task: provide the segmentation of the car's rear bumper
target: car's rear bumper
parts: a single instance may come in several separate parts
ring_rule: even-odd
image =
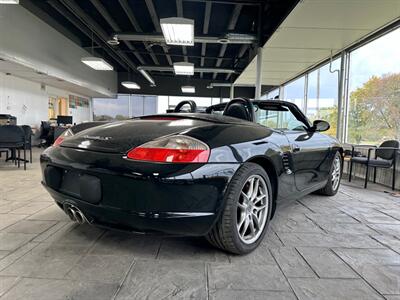
[[[135,232],[160,233],[178,235],[204,235],[209,231],[218,217],[224,204],[223,197],[227,185],[240,164],[213,164],[172,166],[156,164],[148,164],[126,161],[120,155],[96,153],[85,151],[59,148],[46,151],[41,158],[41,164],[43,172],[43,184],[60,207],[64,208],[66,204],[72,205],[80,209],[85,215],[89,222],[95,225]],[[60,175],[58,182],[52,179]],[[54,177],[54,172],[60,174]],[[48,170],[55,171],[48,174]]]

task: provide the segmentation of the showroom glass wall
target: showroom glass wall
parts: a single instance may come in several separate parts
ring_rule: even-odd
[[[205,110],[206,107],[216,104],[229,101],[229,98],[194,97],[188,96],[158,96],[136,95],[118,94],[116,98],[93,98],[93,106],[94,120],[108,121],[109,120],[122,120],[138,116],[161,113],[165,113],[167,110],[172,109],[180,102],[184,100],[191,100],[195,101],[199,110]]]
[[[93,108],[94,120],[102,121],[117,120],[122,120],[138,116],[157,113],[158,103],[157,96],[134,95],[118,94],[116,98],[93,98]]]
[[[358,144],[380,144],[383,140],[395,139],[400,140],[400,27],[356,49],[349,53],[349,65],[348,108],[347,112],[348,122],[346,136],[347,142]]]
[[[296,103],[306,114],[311,121],[318,119],[325,119],[331,124],[331,128],[327,133],[332,136],[336,136],[345,142],[357,144],[368,144],[377,145],[388,139],[400,139],[400,27],[386,33],[355,48],[345,52],[344,57],[344,69],[347,76],[343,82],[348,82],[341,105],[343,113],[340,114],[342,120],[338,127],[339,111],[339,73],[341,65],[341,58],[336,58],[332,62],[328,61],[280,87],[284,100]],[[278,88],[266,94],[266,99],[273,99],[268,95],[279,92]],[[344,134],[339,134],[339,126]]]

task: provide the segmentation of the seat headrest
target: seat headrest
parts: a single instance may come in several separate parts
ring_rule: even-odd
[[[226,116],[234,117],[248,121],[252,121],[248,111],[243,103],[233,103],[227,107],[223,114]]]

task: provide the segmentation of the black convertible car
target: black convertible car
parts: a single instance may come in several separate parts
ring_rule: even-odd
[[[56,146],[48,148],[41,156],[44,185],[60,207],[74,220],[80,223],[86,222],[99,226],[132,232],[206,236],[213,245],[231,252],[240,254],[249,252],[256,248],[263,238],[278,201],[285,198],[298,198],[315,191],[325,195],[335,195],[340,185],[343,148],[336,140],[319,132],[330,129],[326,121],[315,121],[312,125],[296,105],[283,101],[252,101],[245,99],[233,99],[223,107],[223,114],[204,113],[173,113],[140,117],[125,121],[109,123],[85,130],[65,139]]]

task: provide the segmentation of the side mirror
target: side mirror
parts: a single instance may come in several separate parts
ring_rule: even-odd
[[[321,120],[315,120],[312,127],[313,131],[320,132],[326,131],[330,129],[330,124],[328,122]]]

